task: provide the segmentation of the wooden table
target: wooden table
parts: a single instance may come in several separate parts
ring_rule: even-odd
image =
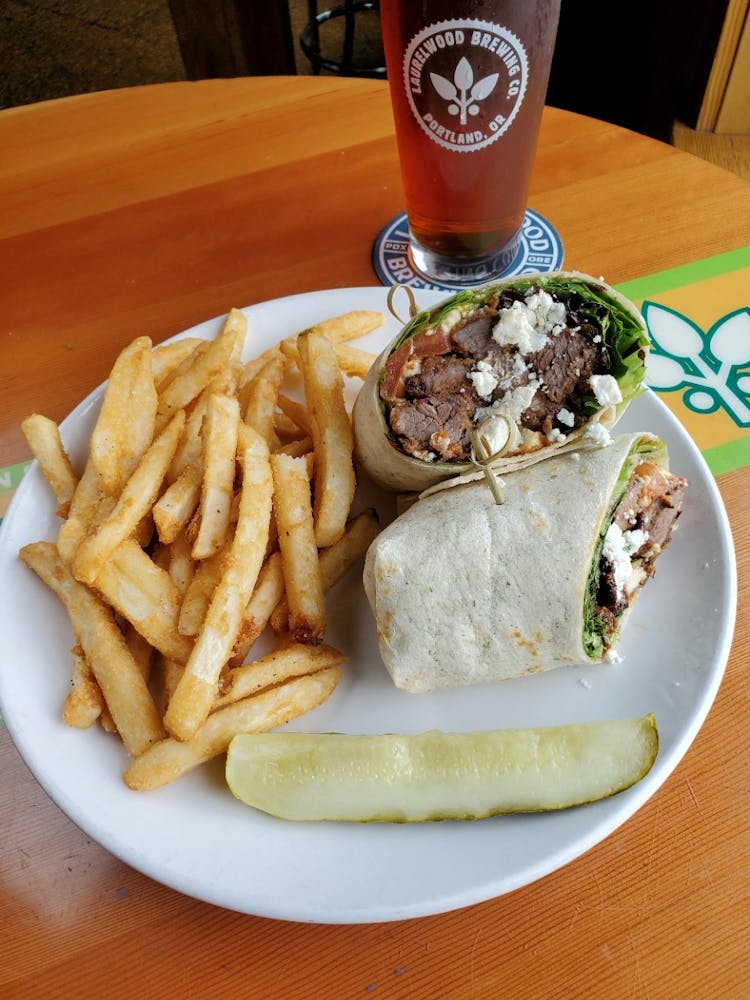
[[[80,832],[41,791],[2,729],[2,835],[0,839],[0,994],[15,997],[360,997],[722,997],[748,995],[746,958],[750,942],[750,829],[746,756],[750,695],[744,672],[750,653],[749,469],[721,477],[720,485],[734,528],[740,571],[739,622],[731,658],[715,705],[688,754],[660,791],[616,833],[564,869],[507,896],[453,913],[400,923],[344,927],[286,923],[239,915],[181,896],[126,867]],[[137,333],[159,340],[237,305],[319,288],[378,284],[369,261],[373,236],[403,207],[389,103],[384,83],[333,79],[260,78],[165,85],[71,98],[0,112],[0,272],[2,323],[0,466],[20,461],[29,454],[18,424],[35,407],[57,420],[104,378],[116,352]],[[567,264],[617,283],[749,243],[750,187],[738,178],[664,145],[602,123],[551,109],[545,115],[531,193],[531,206],[553,221],[564,241]]]

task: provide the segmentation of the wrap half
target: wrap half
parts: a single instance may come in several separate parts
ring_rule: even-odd
[[[353,414],[356,455],[371,479],[384,488],[397,491],[420,491],[487,463],[500,475],[531,464],[559,451],[601,445],[629,402],[643,390],[648,337],[643,319],[636,307],[603,281],[581,273],[560,271],[508,279],[462,292],[415,316],[375,361],[356,399]]]
[[[504,480],[505,504],[497,505],[483,482],[463,485],[422,498],[381,532],[368,550],[363,583],[376,621],[380,655],[397,688],[415,692],[518,677],[568,664],[582,664],[611,659],[627,610],[654,570],[656,558],[669,541],[682,504],[687,481],[669,472],[666,445],[650,434],[617,435],[609,446],[577,454],[565,454],[513,473]]]

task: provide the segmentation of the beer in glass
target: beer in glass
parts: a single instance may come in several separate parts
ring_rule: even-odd
[[[418,270],[436,280],[467,285],[488,280],[508,270],[518,248],[559,17],[560,0],[380,0],[380,16],[410,233],[411,255]]]

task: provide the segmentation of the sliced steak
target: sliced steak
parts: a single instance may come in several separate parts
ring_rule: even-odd
[[[596,344],[583,331],[566,327],[558,334],[549,338],[548,342],[537,352],[529,358],[530,367],[536,371],[548,397],[560,405],[574,393],[579,385],[587,387],[587,394],[591,395],[591,389],[587,382],[596,369],[599,351]]]
[[[648,533],[651,546],[659,550],[663,549],[668,544],[676,520],[681,512],[685,486],[681,490],[676,490],[673,494],[652,505],[644,515],[641,524],[642,529]]]
[[[411,401],[399,401],[392,409],[390,415],[391,428],[399,438],[402,446],[407,453],[413,455],[430,450],[435,451],[442,459],[453,460],[467,457],[470,432],[472,428],[476,403],[472,395],[467,393],[448,396],[441,399],[428,398]]]
[[[475,359],[480,359],[485,357],[492,341],[492,331],[498,319],[498,313],[494,310],[486,307],[473,313],[464,321],[451,331],[451,339],[456,350]]]
[[[687,484],[686,480],[658,467],[652,463],[645,462],[638,466],[615,513],[614,521],[623,531],[638,528],[648,533],[647,552],[653,550],[654,555],[668,543],[676,520],[681,512]]]
[[[502,397],[505,393],[528,383],[531,374],[522,357],[513,345],[500,345],[493,340],[490,344],[486,355],[482,359],[491,365],[498,378],[498,385],[492,395],[493,401]]]
[[[405,378],[404,394],[407,399],[434,397],[442,397],[471,389],[471,384],[467,376],[473,365],[472,359],[458,357],[454,354],[425,357],[422,361],[420,373]]]
[[[547,434],[552,430],[557,413],[564,407],[573,412],[578,412],[580,397],[592,395],[588,379],[601,367],[601,351],[592,338],[598,332],[595,326],[588,325],[584,327],[572,328],[567,327],[549,339],[547,343],[529,358],[529,368],[536,371],[541,385],[522,417],[522,424],[529,429]]]

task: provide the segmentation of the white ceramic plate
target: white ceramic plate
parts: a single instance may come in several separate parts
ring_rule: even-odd
[[[651,431],[668,441],[673,469],[691,481],[678,533],[629,617],[619,664],[575,667],[492,685],[420,696],[396,691],[379,660],[373,624],[356,568],[329,593],[329,640],[350,656],[345,678],[328,703],[289,727],[304,731],[378,732],[476,729],[553,724],[655,713],[661,738],[658,760],[645,780],[610,800],[553,814],[412,825],[293,824],[259,814],[235,801],[223,782],[223,758],[154,793],[131,793],[120,779],[127,760],[117,740],[95,726],[84,732],[65,727],[59,716],[67,689],[72,636],[65,612],[45,586],[17,559],[18,549],[27,542],[56,537],[55,507],[37,466],[33,465],[17,491],[0,533],[0,567],[2,572],[0,698],[5,721],[22,756],[52,799],[89,836],[134,868],[183,893],[241,912],[292,920],[339,923],[384,921],[444,912],[506,893],[544,876],[582,854],[625,822],[663,783],[689,747],[714,700],[729,651],[736,605],[735,564],[730,532],[718,490],[698,450],[666,407],[649,391],[631,406],[620,428]],[[385,288],[323,290],[250,307],[250,343],[260,349],[318,320],[355,308],[387,309]],[[62,424],[63,438],[74,459],[80,460],[102,397],[99,387]],[[386,326],[360,343],[369,350],[381,349],[399,327],[389,315]],[[216,319],[187,333],[214,337],[221,324]],[[425,306],[444,296],[424,291],[417,296]],[[390,517],[391,501],[378,497],[381,514]]]

